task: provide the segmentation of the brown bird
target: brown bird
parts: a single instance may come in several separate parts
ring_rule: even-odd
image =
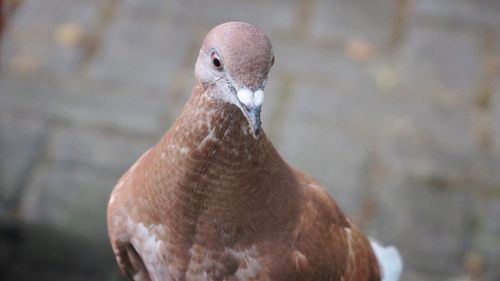
[[[205,39],[195,66],[196,82],[189,100],[180,116],[157,144],[143,155],[122,177],[112,192],[108,208],[109,236],[120,270],[132,280],[312,280],[374,281],[381,279],[379,264],[368,239],[341,211],[334,200],[317,181],[289,166],[282,158],[261,129],[260,115],[268,73],[274,62],[272,46],[267,36],[253,25],[240,22],[230,22],[218,26],[211,30]]]

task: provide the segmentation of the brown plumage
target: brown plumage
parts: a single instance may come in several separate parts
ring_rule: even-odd
[[[144,154],[122,177],[112,193],[108,209],[109,237],[120,268],[131,280],[311,280],[375,281],[380,279],[378,264],[368,240],[359,229],[346,218],[333,199],[317,181],[290,167],[280,156],[260,127],[260,108],[267,75],[274,61],[271,44],[268,38],[253,25],[232,22],[218,26],[209,33],[200,52],[196,68],[197,81],[190,98],[182,113],[158,144]]]

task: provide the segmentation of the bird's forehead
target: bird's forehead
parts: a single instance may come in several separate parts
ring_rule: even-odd
[[[272,56],[272,46],[268,37],[254,25],[240,22],[231,22],[222,24],[212,29],[204,40],[204,47],[206,50],[217,49],[226,61],[230,60],[253,59],[259,58],[270,59]]]

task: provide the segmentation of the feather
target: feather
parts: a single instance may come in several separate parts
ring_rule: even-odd
[[[382,281],[399,281],[401,273],[403,269],[403,264],[401,256],[398,250],[393,246],[389,246],[383,247],[377,242],[370,238],[370,242],[379,263],[381,269]]]

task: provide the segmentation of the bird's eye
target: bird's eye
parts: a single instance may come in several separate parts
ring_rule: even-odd
[[[216,70],[221,71],[222,71],[223,67],[222,63],[220,58],[216,52],[212,52],[211,56],[211,60],[213,65]]]

